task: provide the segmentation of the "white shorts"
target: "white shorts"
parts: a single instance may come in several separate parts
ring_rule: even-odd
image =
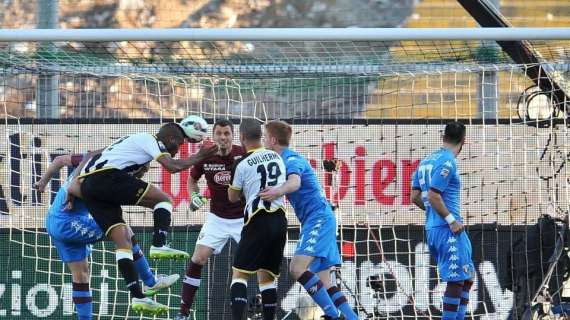
[[[244,222],[244,218],[234,219],[227,219],[221,218],[212,213],[207,213],[206,222],[202,227],[197,240],[196,244],[202,245],[214,249],[214,254],[219,254],[222,250],[229,239],[232,238],[239,243]]]

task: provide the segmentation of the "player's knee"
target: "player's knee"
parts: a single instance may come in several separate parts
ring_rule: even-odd
[[[191,259],[192,262],[199,265],[204,266],[207,262],[209,258],[209,255],[206,255],[202,252],[196,250],[193,255]]]
[[[75,265],[73,269],[72,270],[72,281],[76,283],[88,283],[90,279],[89,265],[86,262],[85,264]]]
[[[246,281],[247,284],[247,280],[249,277],[249,275],[245,273],[243,273],[239,271],[234,269],[232,273],[232,283],[237,281],[235,280],[244,280]],[[240,282],[238,281],[236,282]]]
[[[173,204],[173,200],[171,196],[164,192],[160,190],[157,191],[160,191],[156,193],[154,197],[155,203],[155,205],[157,205],[164,202],[167,203]]]
[[[77,283],[88,283],[89,281],[90,276],[89,275],[89,270],[87,267],[85,270],[81,270],[79,273],[78,278],[79,282]]]
[[[126,225],[120,224],[115,225],[107,232],[110,239],[114,242],[117,249],[126,249],[130,250],[132,247],[132,242],[130,232],[129,234],[130,229]]]
[[[158,202],[154,207],[153,210],[163,209],[169,212],[170,213],[172,213],[173,209],[173,206],[172,201],[160,201],[162,202]]]
[[[290,265],[289,271],[292,276],[296,279],[300,278],[301,276],[306,270],[303,265],[296,263],[292,262]]]

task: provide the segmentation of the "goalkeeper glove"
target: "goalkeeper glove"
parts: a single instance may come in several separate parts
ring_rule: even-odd
[[[205,204],[207,203],[207,198],[200,195],[200,194],[196,192],[192,192],[191,196],[190,209],[192,212],[196,211]]]

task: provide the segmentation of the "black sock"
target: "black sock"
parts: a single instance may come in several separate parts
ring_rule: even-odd
[[[231,302],[232,316],[232,320],[243,320],[246,307],[248,303],[247,296],[247,285],[239,280],[237,281],[233,280],[232,283],[230,291],[231,291]]]
[[[138,281],[138,276],[133,260],[133,256],[131,251],[117,250],[116,255],[118,267],[125,281],[127,287],[131,293],[133,297],[138,298],[145,298]]]
[[[170,229],[171,220],[172,204],[165,202],[161,202],[154,207],[153,214],[154,223],[153,230],[153,234],[152,245],[156,247],[161,247],[165,245],[168,233]]]
[[[274,320],[276,311],[277,303],[277,290],[274,284],[264,286],[260,286],[262,300],[263,310],[263,320]]]

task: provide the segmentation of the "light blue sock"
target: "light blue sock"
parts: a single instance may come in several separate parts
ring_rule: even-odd
[[[340,311],[344,316],[346,320],[358,320],[358,316],[351,307],[348,302],[345,296],[340,289],[335,286],[331,286],[327,291],[332,300],[335,305]]]
[[[462,320],[466,318],[465,317],[467,311],[467,307],[469,300],[469,292],[463,291],[462,291],[461,295],[461,299],[458,310],[456,319],[458,320]]]
[[[150,267],[146,258],[143,253],[138,244],[133,244],[132,250],[133,254],[133,258],[134,262],[137,272],[145,285],[152,288],[156,283],[156,279]]]
[[[444,296],[443,299],[443,305],[442,320],[455,320],[457,317],[458,312],[457,312],[460,302],[460,298],[454,298],[446,296]]]
[[[335,319],[338,318],[338,311],[318,276],[313,273],[309,271],[305,271],[298,280],[298,281],[306,290],[312,298],[321,308],[324,312],[326,316],[329,316]]]
[[[79,320],[92,320],[92,315],[93,307],[91,291],[89,289],[89,283],[72,283],[72,298],[73,302],[76,306],[77,315]]]

